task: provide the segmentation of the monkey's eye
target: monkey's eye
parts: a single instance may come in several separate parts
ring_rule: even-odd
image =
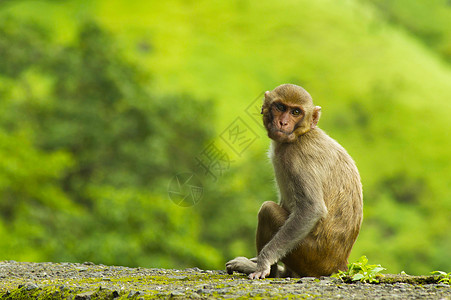
[[[291,114],[295,116],[299,116],[302,112],[299,108],[296,108],[292,110],[291,113]]]
[[[282,112],[286,111],[286,106],[284,104],[280,103],[275,103],[276,108],[280,111]]]

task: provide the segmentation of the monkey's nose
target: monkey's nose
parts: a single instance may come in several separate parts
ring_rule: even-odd
[[[282,127],[288,125],[288,122],[284,121],[279,121],[280,126]]]

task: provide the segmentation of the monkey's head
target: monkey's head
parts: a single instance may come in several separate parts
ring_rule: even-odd
[[[309,93],[301,87],[293,84],[284,84],[277,87],[272,91],[265,92],[265,99],[262,107],[263,121],[268,133],[268,136],[276,142],[289,143],[296,141],[298,137],[308,132],[316,127],[320,117],[321,107],[313,105],[312,99]]]

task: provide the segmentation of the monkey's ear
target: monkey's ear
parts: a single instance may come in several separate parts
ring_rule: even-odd
[[[269,97],[270,91],[266,91],[264,94],[265,100],[264,99],[263,104],[261,108],[261,114],[265,113],[264,112],[265,105],[267,102]]]
[[[321,107],[319,106],[315,106],[313,110],[312,116],[311,129],[314,129],[317,125],[318,122],[320,118],[321,112]]]

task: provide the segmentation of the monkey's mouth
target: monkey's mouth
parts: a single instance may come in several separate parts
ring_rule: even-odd
[[[285,131],[277,127],[278,126],[272,123],[268,123],[267,128],[268,136],[275,141],[284,142],[293,140],[294,136],[294,130],[290,131]]]
[[[272,130],[272,134],[269,135],[269,137],[277,141],[283,142],[287,141],[291,141],[294,137],[293,131],[290,132],[274,128],[276,129]]]
[[[295,130],[291,131],[286,131],[279,129],[275,129],[275,132],[281,134],[279,133],[286,135],[291,135],[294,131]]]

